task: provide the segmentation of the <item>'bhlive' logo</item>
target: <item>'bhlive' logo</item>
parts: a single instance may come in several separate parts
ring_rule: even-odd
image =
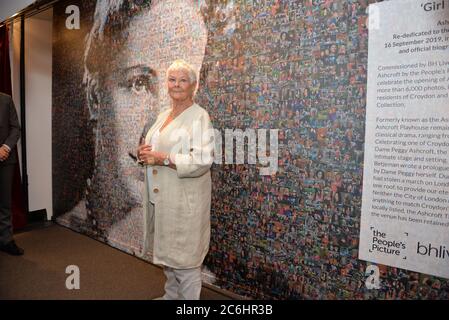
[[[417,249],[417,254],[425,256],[433,256],[436,258],[440,259],[444,259],[448,258],[449,260],[449,250],[446,250],[446,247],[441,245],[437,248],[438,247],[432,247],[431,243],[428,244],[430,245],[423,245],[418,242]]]

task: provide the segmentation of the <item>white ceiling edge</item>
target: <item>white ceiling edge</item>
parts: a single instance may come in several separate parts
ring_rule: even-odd
[[[0,0],[0,22],[2,22],[21,10],[25,8],[31,4],[35,2],[35,0]]]

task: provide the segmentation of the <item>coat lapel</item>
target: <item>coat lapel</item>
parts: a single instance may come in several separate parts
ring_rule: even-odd
[[[161,122],[165,121],[168,116],[169,112],[168,110],[167,110],[160,114],[156,121],[148,131],[145,137],[145,143],[148,144],[151,137],[154,132],[155,129],[159,126]]]

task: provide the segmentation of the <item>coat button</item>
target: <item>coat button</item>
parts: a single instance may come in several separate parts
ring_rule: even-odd
[[[155,169],[153,169],[152,174],[155,175],[159,172]]]
[[[158,193],[159,191],[159,189],[158,188],[154,188],[153,191],[154,193]]]

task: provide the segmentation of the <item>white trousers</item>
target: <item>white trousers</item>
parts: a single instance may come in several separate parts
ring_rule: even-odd
[[[202,284],[201,277],[201,267],[189,269],[176,269],[168,267],[164,267],[164,273],[167,279],[165,285],[165,293],[163,297],[164,300],[199,300],[201,291]]]

